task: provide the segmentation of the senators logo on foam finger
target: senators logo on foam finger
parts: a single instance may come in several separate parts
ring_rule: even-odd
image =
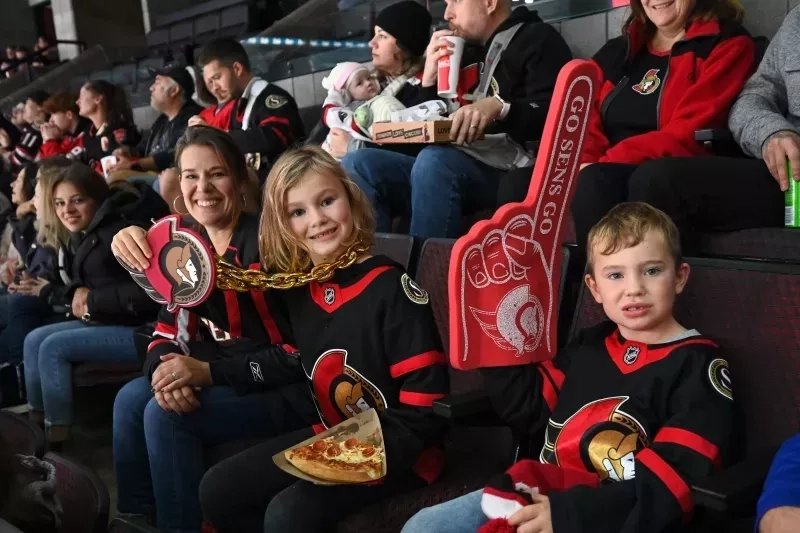
[[[449,275],[450,349],[451,365],[464,370],[482,367],[520,365],[551,359],[555,354],[559,288],[561,280],[562,235],[579,170],[580,158],[599,72],[597,66],[587,61],[573,60],[562,69],[556,84],[528,194],[522,203],[503,206],[491,220],[480,222],[455,244],[451,258]]]
[[[118,258],[119,262],[128,270],[132,277],[146,292],[156,302],[167,305],[167,309],[171,312],[180,307],[192,307],[200,304],[208,297],[215,287],[215,271],[212,251],[204,240],[195,232],[182,226],[180,215],[171,215],[157,221],[147,233],[147,240],[155,259],[145,272],[141,273],[131,268]]]

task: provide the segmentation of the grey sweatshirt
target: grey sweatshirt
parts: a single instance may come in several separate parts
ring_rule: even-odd
[[[763,145],[769,137],[778,132],[786,130],[800,132],[800,7],[796,7],[788,14],[779,30],[767,49],[765,56],[756,72],[746,84],[730,113],[729,127],[736,141],[748,155],[761,158]]]

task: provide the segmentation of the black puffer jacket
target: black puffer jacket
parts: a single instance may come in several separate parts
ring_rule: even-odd
[[[160,306],[150,299],[118,262],[111,251],[111,242],[115,234],[122,229],[133,224],[148,227],[152,218],[160,218],[169,214],[165,202],[151,189],[142,183],[136,193],[123,189],[114,191],[98,210],[86,231],[72,234],[69,246],[72,253],[72,262],[69,275],[73,282],[63,293],[63,303],[70,306],[75,290],[81,286],[90,289],[87,303],[92,322],[120,325],[140,325],[155,319]]]
[[[9,220],[12,230],[12,239],[13,245],[23,259],[23,262],[27,272],[31,277],[43,279],[53,282],[58,278],[56,264],[57,252],[54,248],[43,246],[36,241],[37,234],[35,214],[30,213],[17,220],[16,216]]]

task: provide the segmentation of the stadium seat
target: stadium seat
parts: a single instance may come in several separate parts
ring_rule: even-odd
[[[99,478],[89,469],[54,453],[47,453],[43,459],[56,467],[56,480],[57,484],[56,493],[63,507],[62,525],[60,531],[72,533],[105,533],[108,526],[109,510],[109,496],[107,488]]]
[[[154,51],[167,47],[169,44],[169,28],[161,28],[159,29],[155,29],[149,32],[146,36],[147,46]]]
[[[685,292],[678,298],[675,315],[683,325],[694,328],[718,342],[730,366],[734,386],[737,417],[742,423],[736,435],[744,435],[740,448],[733,451],[737,463],[716,474],[693,490],[696,505],[723,514],[713,520],[720,531],[752,531],[755,500],[760,492],[771,457],[782,441],[800,431],[800,265],[754,261],[699,258],[688,258],[692,273]],[[572,333],[605,319],[602,309],[584,288],[576,311]]]
[[[249,25],[249,9],[247,5],[239,5],[230,7],[222,11],[220,17],[220,37],[239,37],[246,33]]]
[[[100,385],[117,384],[123,384],[142,375],[142,369],[141,364],[137,363],[132,364],[124,363],[84,363],[73,366],[73,377],[74,385],[80,387],[88,387]]]
[[[200,45],[208,43],[215,38],[220,26],[220,13],[212,13],[198,18],[194,20],[194,35],[195,43]]]
[[[800,263],[800,230],[792,228],[761,228],[738,231],[729,233],[707,234],[700,234],[698,244],[697,255],[724,257],[751,258]]]
[[[373,255],[385,255],[402,266],[409,274],[413,276],[413,269],[416,265],[412,265],[412,255],[414,251],[415,242],[414,238],[408,235],[404,235],[384,233],[377,233],[374,242],[370,251]]]
[[[23,455],[32,455],[38,457],[42,457],[45,447],[45,438],[43,430],[25,417],[10,412],[0,411],[0,434],[4,440],[8,443],[13,453]]]

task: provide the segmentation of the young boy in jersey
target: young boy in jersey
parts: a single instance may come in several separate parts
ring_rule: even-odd
[[[537,460],[522,460],[481,490],[417,513],[406,525],[402,533],[512,532],[525,533],[655,533],[671,531],[692,514],[691,485],[707,476],[718,463],[731,435],[733,404],[727,363],[714,342],[677,322],[673,315],[674,298],[683,291],[689,277],[689,265],[682,262],[677,227],[664,213],[640,202],[617,205],[592,229],[588,239],[588,272],[585,281],[595,300],[602,305],[609,320],[580,332],[574,341],[548,363],[481,370],[497,413],[511,426],[523,434],[546,428],[544,443]]]
[[[333,263],[338,265],[331,278],[286,290],[262,291],[271,314],[289,320],[276,320],[283,340],[299,349],[294,356],[259,362],[259,377],[265,388],[301,378],[307,379],[320,416],[319,424],[279,436],[214,466],[206,473],[199,490],[204,513],[218,533],[256,531],[291,533],[323,532],[335,529],[336,523],[346,516],[379,501],[436,481],[443,466],[442,441],[448,422],[432,413],[432,402],[448,393],[448,374],[445,356],[427,294],[397,264],[382,256],[370,256],[369,248],[375,234],[371,205],[358,187],[348,179],[340,165],[319,147],[308,146],[282,155],[268,177],[259,237],[262,265],[267,272],[316,272],[311,268]],[[377,484],[324,486],[298,480],[278,468],[272,461],[273,455],[373,407],[378,413],[384,437],[388,475]],[[190,375],[154,384],[157,391],[193,384]]]

